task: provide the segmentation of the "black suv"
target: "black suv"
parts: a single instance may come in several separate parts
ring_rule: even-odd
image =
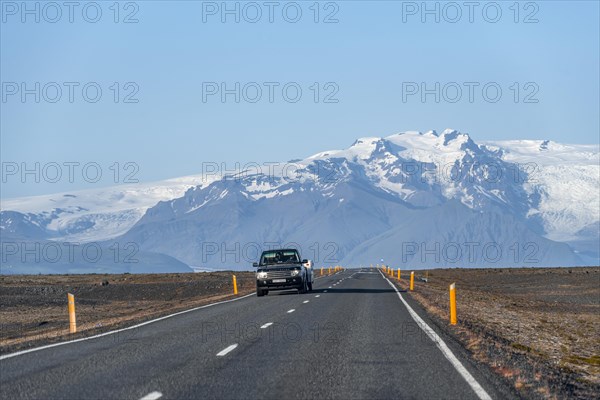
[[[259,263],[254,263],[253,266],[257,268],[256,279],[257,284],[256,289],[257,296],[262,296],[268,294],[269,290],[281,290],[296,289],[300,293],[305,293],[312,290],[314,279],[310,260],[301,260],[299,253],[296,249],[278,249],[276,250],[269,250],[262,253]]]

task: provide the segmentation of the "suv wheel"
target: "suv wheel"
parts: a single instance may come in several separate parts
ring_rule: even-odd
[[[302,285],[300,289],[298,289],[298,293],[301,294],[303,294],[307,292],[307,282],[304,280],[303,279]]]

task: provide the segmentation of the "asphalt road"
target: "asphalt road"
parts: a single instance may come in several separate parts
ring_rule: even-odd
[[[464,352],[441,333],[432,339],[437,329],[425,332],[432,325],[425,314],[404,294],[404,301],[378,270],[349,270],[316,280],[313,292],[301,295],[291,292],[273,292],[264,297],[251,296],[185,313],[122,332],[5,358],[0,361],[0,398],[5,399],[243,399],[267,398],[280,399],[300,398],[330,399],[469,399],[506,397],[506,389],[498,387],[495,378],[467,358]],[[414,318],[428,325],[423,331]],[[413,308],[418,316],[410,315]]]

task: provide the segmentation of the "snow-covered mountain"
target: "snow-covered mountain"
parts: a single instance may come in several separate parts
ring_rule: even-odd
[[[3,201],[0,227],[4,238],[35,240],[117,240],[121,243],[135,243],[140,250],[164,254],[190,265],[205,268],[247,268],[259,251],[267,247],[288,244],[300,247],[305,257],[315,259],[318,264],[340,263],[354,265],[377,263],[382,257],[386,263],[413,267],[535,266],[597,264],[600,244],[600,153],[598,145],[568,145],[534,140],[476,143],[466,134],[446,129],[441,135],[434,132],[405,132],[384,138],[372,137],[361,138],[345,150],[326,151],[298,161],[263,168],[259,166],[221,179],[208,181],[200,176],[162,182],[157,184]]]

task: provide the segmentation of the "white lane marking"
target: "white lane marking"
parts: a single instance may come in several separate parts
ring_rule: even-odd
[[[0,356],[0,360],[2,360],[28,353],[63,345],[89,340],[94,339],[137,328],[166,319],[179,315],[205,308],[217,305],[231,302],[243,299],[251,296],[255,296],[255,292],[250,294],[232,299],[209,304],[185,310],[161,317],[148,321],[128,327],[95,335],[88,337],[61,342],[38,347]]]
[[[233,344],[227,347],[215,355],[220,357],[223,356],[224,356],[239,346],[238,345],[237,343],[235,344]]]
[[[157,391],[154,391],[142,397],[140,400],[156,400],[162,397],[162,393]]]
[[[269,322],[265,324],[260,327],[262,329],[264,329],[272,325],[273,323],[271,322]]]
[[[295,311],[295,309],[291,309],[287,311],[287,313],[291,313]]]
[[[303,304],[305,304],[309,302],[309,300],[305,300],[304,302],[303,300]]]
[[[327,290],[324,290],[323,293],[327,293]]]
[[[407,309],[412,318],[436,345],[452,365],[468,384],[481,400],[492,400],[488,393],[484,389],[456,357],[445,343],[430,326],[426,324],[424,320],[415,312],[405,300],[394,284],[380,272],[381,275],[395,291],[398,296]]]
[[[320,297],[320,295],[315,295],[316,298]]]
[[[332,286],[327,287],[330,288],[332,288]]]

